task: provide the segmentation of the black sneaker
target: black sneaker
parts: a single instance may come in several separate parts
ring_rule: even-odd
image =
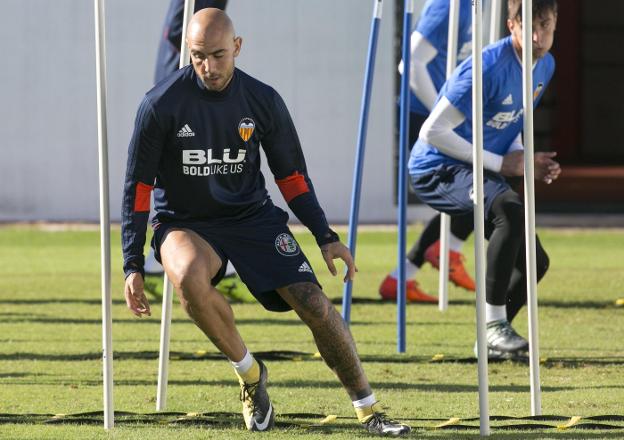
[[[243,416],[247,429],[253,431],[267,431],[274,427],[274,412],[266,387],[268,376],[268,372],[266,367],[259,359],[257,361],[260,367],[260,378],[258,382],[250,384],[242,382],[241,387],[240,399],[243,407]]]
[[[412,430],[409,426],[393,420],[387,417],[385,413],[377,410],[374,404],[373,409],[373,414],[363,421],[362,424],[370,433],[383,436],[401,436],[409,434]]]
[[[518,334],[507,320],[501,320],[488,323],[486,336],[488,349],[488,359],[522,359],[527,357],[529,348],[529,344],[527,340]],[[476,353],[476,344],[475,351]]]

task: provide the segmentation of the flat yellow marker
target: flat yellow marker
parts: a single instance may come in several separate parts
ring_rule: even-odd
[[[319,424],[328,424],[333,422],[337,419],[337,415],[327,415],[324,419],[319,422]]]
[[[624,298],[620,298],[615,301],[615,305],[618,307],[624,307]]]
[[[462,419],[458,418],[451,418],[447,421],[442,423],[435,426],[434,429],[437,429],[442,428],[448,426],[456,425],[460,423]]]
[[[314,358],[321,359],[322,357],[320,353],[321,352],[318,352],[314,353],[312,357]]]
[[[575,416],[571,418],[566,424],[557,426],[557,429],[562,430],[568,429],[568,428],[572,427],[577,424],[582,420],[582,417],[580,416]]]
[[[445,355],[441,353],[438,353],[433,356],[431,360],[434,361],[434,362],[443,360],[445,357]]]

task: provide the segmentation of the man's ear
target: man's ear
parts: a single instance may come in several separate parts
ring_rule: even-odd
[[[242,41],[242,37],[239,36],[234,38],[234,42],[235,48],[234,53],[234,57],[237,57],[240,53],[242,45],[243,39]]]

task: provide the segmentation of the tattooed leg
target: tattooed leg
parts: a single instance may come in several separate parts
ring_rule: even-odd
[[[369,396],[372,392],[358,356],[353,338],[345,322],[327,297],[316,284],[305,282],[291,285],[277,290],[280,295],[293,309],[312,332],[319,351],[326,363],[336,374],[353,401]]]

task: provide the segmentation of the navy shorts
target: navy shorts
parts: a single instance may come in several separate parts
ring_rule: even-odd
[[[156,258],[160,262],[159,248],[167,231],[172,228],[192,230],[209,243],[222,260],[223,264],[218,274],[211,281],[215,286],[224,276],[227,260],[231,261],[241,279],[246,285],[254,296],[268,311],[287,311],[292,309],[280,296],[275,289],[302,282],[311,282],[320,286],[309,262],[287,226],[288,214],[269,201],[250,216],[240,219],[230,219],[226,222],[172,221],[156,223],[152,243]]]
[[[474,202],[472,198],[473,178],[472,165],[457,164],[455,165],[441,165],[429,172],[410,176],[413,189],[421,200],[436,210],[453,216],[474,212]],[[490,213],[493,201],[501,194],[512,188],[502,175],[488,171],[484,171],[484,199],[486,219]]]

